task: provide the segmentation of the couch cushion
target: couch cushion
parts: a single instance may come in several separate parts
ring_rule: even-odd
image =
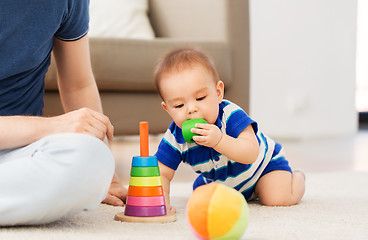
[[[90,24],[89,37],[107,37],[145,39],[152,39],[155,37],[149,20],[147,15],[148,9],[148,0],[95,0],[90,2]]]
[[[149,14],[150,22],[155,32],[156,37],[179,38],[189,38],[193,40],[205,40],[228,41],[228,32],[227,25],[229,17],[228,8],[229,2],[234,1],[232,0],[168,0],[149,0]]]
[[[226,88],[229,88],[231,84],[231,66],[231,54],[227,45],[222,42],[199,41],[191,42],[186,40],[164,39],[144,40],[122,39],[111,39],[91,38],[90,43],[92,66],[95,78],[100,91],[108,90],[113,91],[155,91],[153,76],[154,68],[159,58],[170,49],[180,46],[195,46],[204,50],[214,61],[220,77],[225,83]],[[57,89],[55,72],[52,65],[46,78],[46,89]]]

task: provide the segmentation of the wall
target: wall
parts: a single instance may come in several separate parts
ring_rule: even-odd
[[[356,80],[357,84],[356,95],[356,109],[360,112],[368,112],[368,67],[367,69],[368,63],[368,14],[367,16],[368,10],[368,0],[358,0],[357,26],[357,49],[356,54],[357,54],[356,58],[357,62],[356,71]]]
[[[357,114],[355,108],[355,60],[356,26],[356,0],[250,0],[251,66],[251,80],[250,115],[259,122],[262,131],[275,138],[321,138],[341,136],[352,134],[357,130]]]

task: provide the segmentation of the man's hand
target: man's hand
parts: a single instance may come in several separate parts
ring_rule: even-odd
[[[48,118],[51,122],[53,127],[51,128],[54,133],[71,132],[88,134],[96,137],[103,141],[107,135],[109,140],[113,140],[113,127],[108,117],[99,112],[94,111],[88,108],[81,108],[81,109],[69,112],[65,114],[59,116]]]

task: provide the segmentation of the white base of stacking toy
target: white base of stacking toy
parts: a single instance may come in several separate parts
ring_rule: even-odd
[[[115,215],[114,220],[118,221],[127,222],[146,223],[167,223],[176,221],[176,214],[174,213],[169,213],[166,215],[162,216],[146,217],[142,217],[128,216],[124,215],[124,212],[120,212]]]

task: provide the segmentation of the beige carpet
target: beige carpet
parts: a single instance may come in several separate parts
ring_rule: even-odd
[[[278,239],[282,240],[289,239],[368,239],[368,173],[356,172],[341,172],[337,173],[313,173],[307,174],[307,191],[301,203],[295,206],[289,207],[265,207],[256,202],[249,203],[250,209],[250,222],[242,239],[251,239],[255,240],[266,239]],[[73,239],[79,240],[124,239],[138,239],[142,240],[149,239],[195,239],[189,229],[185,217],[185,207],[187,200],[191,193],[191,184],[175,182],[172,186],[173,199],[172,203],[177,209],[177,221],[173,223],[157,224],[124,223],[113,220],[115,214],[123,209],[102,204],[98,210],[80,213],[74,216],[48,225],[31,227],[22,227],[0,228],[0,240],[15,239],[33,239],[37,240],[50,239],[68,240]]]

